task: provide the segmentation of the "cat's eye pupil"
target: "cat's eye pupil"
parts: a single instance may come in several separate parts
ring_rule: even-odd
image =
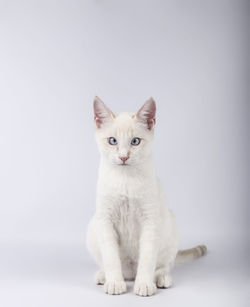
[[[112,145],[116,145],[117,144],[117,140],[113,137],[110,137],[108,140],[109,144]]]
[[[131,142],[132,145],[135,146],[139,145],[141,140],[140,138],[133,138]]]

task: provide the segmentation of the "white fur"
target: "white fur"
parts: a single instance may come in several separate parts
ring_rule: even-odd
[[[109,121],[99,121],[96,130],[96,138],[101,156],[97,189],[97,203],[96,212],[89,224],[87,236],[87,246],[100,268],[95,277],[97,284],[104,284],[104,291],[109,294],[120,294],[126,291],[125,279],[135,280],[134,292],[138,295],[146,296],[156,293],[156,286],[166,288],[172,285],[170,271],[174,264],[179,246],[179,241],[174,216],[167,206],[162,186],[157,178],[151,152],[153,136],[153,129],[148,129],[146,122],[138,120],[138,115],[127,113],[122,113],[116,116],[112,113]],[[138,146],[133,146],[129,143],[134,136],[143,139]],[[122,165],[119,156],[130,155],[126,165]],[[110,137],[116,137],[118,145],[110,145],[107,140]],[[102,107],[100,100],[97,107]]]

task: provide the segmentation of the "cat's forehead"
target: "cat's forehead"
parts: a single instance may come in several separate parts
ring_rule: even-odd
[[[136,129],[136,125],[135,114],[127,112],[121,112],[123,113],[116,114],[112,122],[106,126],[106,133],[118,137],[132,137]]]
[[[145,137],[149,134],[153,133],[144,127],[146,126],[139,122],[137,118],[136,119],[136,114],[128,112],[121,112],[123,113],[116,114],[110,122],[103,126],[103,128],[97,130],[98,134],[103,137],[112,136],[114,136],[120,138],[129,138],[135,136]]]
[[[112,126],[113,129],[117,131],[117,133],[122,132],[129,131],[127,132],[134,130],[135,128],[136,121],[135,120],[135,114],[127,112],[124,112],[117,114],[114,119]]]

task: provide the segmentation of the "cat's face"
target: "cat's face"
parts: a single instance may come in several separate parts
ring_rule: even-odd
[[[156,109],[154,100],[151,98],[147,101],[145,103],[138,112],[134,114],[130,113],[121,113],[116,115],[106,107],[106,106],[97,96],[94,101],[94,112],[96,127],[96,140],[101,154],[109,164],[116,165],[120,167],[129,167],[141,164],[143,164],[151,154],[151,148],[153,137],[153,129],[155,122],[155,111]]]

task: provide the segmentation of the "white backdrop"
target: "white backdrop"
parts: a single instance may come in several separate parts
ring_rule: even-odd
[[[239,0],[117,1],[113,0],[29,1],[0,1],[0,250],[0,304],[6,306],[41,306],[82,306],[83,302],[96,303],[100,300],[108,304],[161,303],[179,306],[183,302],[200,306],[200,302],[215,306],[246,306],[246,291],[249,263],[248,211],[249,201],[249,146],[249,103],[247,93],[249,16],[249,1]],[[184,248],[206,242],[209,252],[206,258],[177,270],[175,287],[168,291],[161,291],[151,299],[135,299],[131,293],[116,298],[105,296],[101,288],[93,285],[94,262],[87,254],[84,241],[87,224],[95,209],[95,186],[97,178],[98,154],[93,135],[94,130],[92,104],[96,94],[114,111],[136,111],[148,97],[153,96],[157,104],[157,124],[155,133],[154,154],[159,176],[165,187],[170,208],[175,212]]]

